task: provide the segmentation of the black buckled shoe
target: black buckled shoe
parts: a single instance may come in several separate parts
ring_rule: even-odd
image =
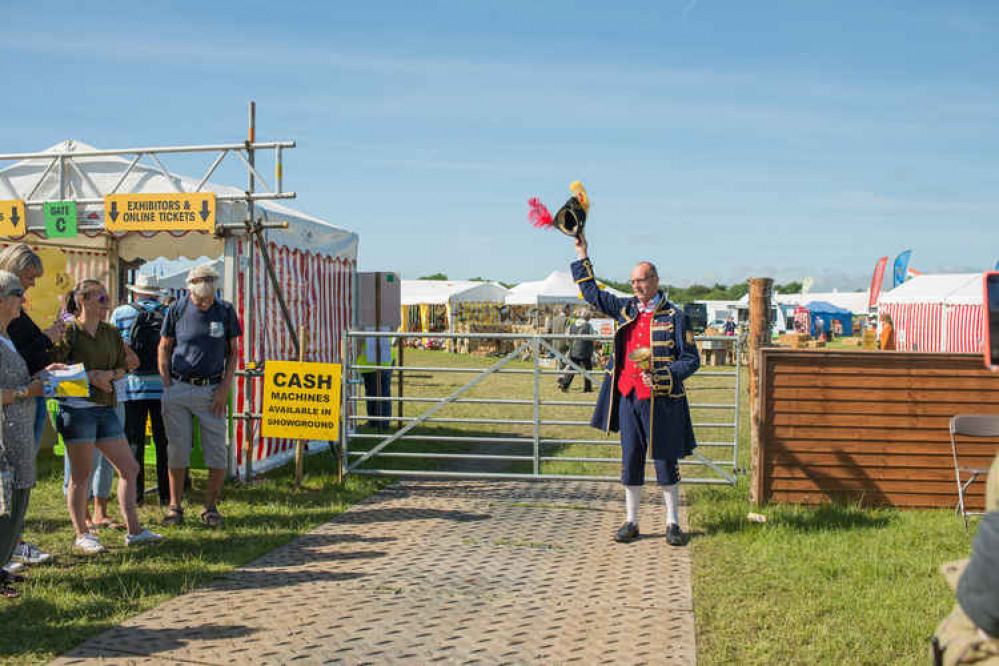
[[[627,543],[639,537],[639,531],[637,523],[629,522],[625,522],[617,531],[614,536],[614,541],[621,543]]]
[[[684,542],[684,536],[678,524],[674,523],[670,523],[667,527],[666,536],[666,540],[669,545],[675,547],[682,546]]]

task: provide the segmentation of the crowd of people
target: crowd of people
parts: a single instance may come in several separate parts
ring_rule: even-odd
[[[129,287],[133,300],[112,310],[106,285],[95,279],[84,280],[65,296],[62,314],[47,329],[41,329],[24,308],[27,292],[45,271],[40,257],[27,244],[14,244],[0,251],[0,397],[2,401],[2,427],[0,431],[0,563],[0,594],[7,598],[17,597],[23,566],[49,563],[53,556],[22,538],[48,413],[47,397],[58,401],[54,425],[65,446],[64,491],[74,534],[73,549],[91,556],[107,550],[100,535],[116,528],[123,530],[125,547],[159,542],[163,536],[141,525],[136,507],[144,503],[146,488],[144,469],[147,421],[151,426],[156,455],[157,489],[160,505],[167,508],[161,524],[172,527],[183,522],[182,492],[190,485],[188,470],[196,422],[200,425],[201,443],[208,475],[201,521],[212,529],[224,524],[217,505],[226,472],[225,411],[236,368],[236,350],[242,329],[233,306],[215,296],[219,276],[211,266],[194,266],[187,276],[187,295],[173,302],[153,277],[139,275]],[[57,391],[58,375],[82,364],[88,390],[81,395]],[[110,517],[107,507],[114,473],[118,475],[117,502],[123,523],[116,523]]]

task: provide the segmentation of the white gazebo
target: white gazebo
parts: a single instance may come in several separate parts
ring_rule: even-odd
[[[554,271],[542,280],[524,282],[512,288],[505,300],[507,305],[579,305],[583,304],[582,296],[578,286],[570,273],[561,271]],[[615,296],[626,297],[627,294],[601,284],[600,287]]]
[[[506,288],[495,282],[448,280],[401,280],[401,290],[402,320],[405,326],[409,319],[409,308],[418,307],[422,332],[429,332],[429,310],[431,306],[444,306],[448,323],[448,332],[454,333],[458,310],[494,310],[503,305],[505,299],[509,292]]]

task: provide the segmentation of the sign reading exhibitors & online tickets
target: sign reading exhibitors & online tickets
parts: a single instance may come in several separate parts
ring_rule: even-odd
[[[338,440],[338,427],[340,415],[341,382],[341,364],[267,360],[264,365],[264,387],[261,436],[309,440]]]
[[[214,231],[216,223],[216,197],[214,193],[196,192],[198,193],[132,194],[117,194],[105,196],[104,213],[105,230],[116,232],[141,231]]]

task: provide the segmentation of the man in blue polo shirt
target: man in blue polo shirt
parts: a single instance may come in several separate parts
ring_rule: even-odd
[[[226,434],[226,407],[237,364],[238,339],[243,333],[233,305],[216,298],[216,288],[220,281],[218,273],[209,264],[191,268],[186,279],[189,294],[171,305],[164,319],[158,359],[159,371],[164,387],[162,406],[168,441],[170,507],[163,520],[163,525],[177,525],[183,522],[182,491],[193,443],[193,418],[197,415],[200,426],[202,450],[209,474],[201,520],[210,527],[221,527],[223,519],[216,506],[227,469]]]

